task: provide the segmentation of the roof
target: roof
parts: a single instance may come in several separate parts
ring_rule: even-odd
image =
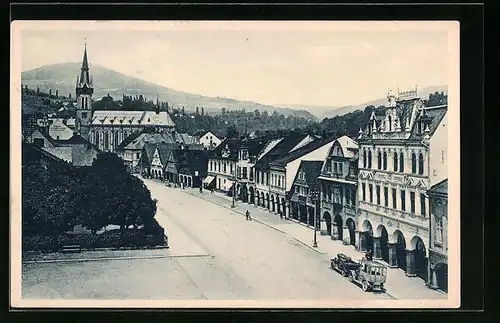
[[[428,135],[432,136],[438,127],[445,115],[446,115],[448,106],[446,105],[440,105],[442,106],[430,107],[426,107],[424,111],[425,111],[425,117],[427,117],[431,120],[428,126],[430,131]],[[423,137],[426,133],[418,133],[418,122],[415,122],[412,129],[410,137],[412,139],[419,139]],[[420,119],[423,116],[419,116]]]
[[[261,137],[249,139],[244,139],[241,143],[241,147],[243,147],[247,148],[249,156],[257,156],[262,150],[269,142],[270,141],[274,139],[276,139],[280,136],[263,136],[265,137]]]
[[[160,144],[164,143],[167,144],[180,144],[191,145],[193,146],[197,144],[196,138],[186,134],[173,133],[167,132],[160,132],[162,133],[155,132],[151,133],[146,131],[144,131],[136,134],[137,135],[132,135],[127,138],[118,146],[118,150],[142,150],[142,149],[146,143]]]
[[[54,140],[57,146],[64,146],[71,145],[69,146],[78,145],[82,145],[87,147],[91,147],[91,148],[96,150],[99,151],[99,149],[93,144],[82,136],[75,133],[72,137],[66,140]]]
[[[278,159],[286,154],[304,139],[308,135],[306,134],[293,132],[283,138],[279,143],[266,154],[255,164],[255,168],[264,169],[268,168],[270,163],[275,160]],[[300,148],[294,151],[295,152],[301,150]]]
[[[175,125],[168,112],[164,111],[157,113],[153,111],[126,111],[98,110],[93,113],[92,125],[98,125],[119,126],[123,124],[128,125],[140,125],[163,126],[174,127]]]
[[[358,149],[358,145],[356,141],[349,137],[345,135],[341,137],[336,139],[336,143],[337,141],[342,149],[342,150],[344,157],[352,158],[356,157],[356,152]]]
[[[428,191],[429,194],[440,194],[447,195],[448,193],[448,179],[446,179],[432,186]]]
[[[181,173],[194,175],[195,170],[199,172],[199,176],[205,177],[207,173],[208,164],[209,152],[205,150],[176,149],[172,151],[174,155],[178,165],[179,171]]]
[[[295,150],[272,162],[271,161],[271,165],[276,166],[284,166],[290,162],[299,158],[335,140],[333,137],[326,137],[326,138],[315,140],[300,148]]]
[[[57,156],[54,155],[48,152],[42,148],[35,146],[35,145],[23,142],[22,147],[22,162],[23,166],[26,162],[26,161],[34,158],[44,158],[59,165],[67,165],[65,161]]]
[[[304,172],[305,174],[305,183],[310,187],[314,185],[319,183],[318,177],[319,177],[323,163],[323,161],[306,161],[302,160],[295,177],[294,182],[298,179],[298,173],[300,172]]]
[[[227,138],[218,145],[213,151],[213,158],[224,158],[228,159],[237,160],[238,158],[238,152],[241,142],[242,141],[238,138]]]

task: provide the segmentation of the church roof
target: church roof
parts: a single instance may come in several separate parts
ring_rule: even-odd
[[[102,110],[98,110],[93,113],[92,125],[105,125],[110,126],[133,125],[140,125],[161,126],[174,127],[175,125],[169,114],[165,110],[158,113],[151,111],[120,111]]]

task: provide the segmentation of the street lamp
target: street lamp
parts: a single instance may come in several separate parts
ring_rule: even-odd
[[[314,234],[313,247],[317,247],[317,222],[319,210],[320,194],[320,190],[319,185],[316,184],[311,187],[311,198],[314,203],[315,207],[314,216]]]

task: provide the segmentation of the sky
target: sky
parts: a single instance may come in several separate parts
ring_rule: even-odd
[[[96,25],[57,22],[49,29],[50,24],[30,25],[21,31],[21,67],[24,71],[50,64],[69,62],[81,62],[85,41],[87,45],[89,64],[102,66],[121,73],[181,91],[208,96],[219,96],[273,105],[284,104],[339,106],[362,103],[383,97],[389,89],[447,85],[450,71],[449,59],[450,55],[448,29],[440,27],[428,28],[424,25],[413,26],[400,24],[376,29],[377,24],[353,25],[339,25],[317,22],[310,25],[292,24],[268,24],[256,22],[242,23],[170,23],[166,25],[150,23],[139,28],[132,23],[119,26],[110,22]]]

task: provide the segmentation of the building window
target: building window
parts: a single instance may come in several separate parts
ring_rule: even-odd
[[[104,149],[107,150],[109,145],[109,137],[107,133],[104,133]]]
[[[233,174],[233,165],[231,162],[230,167],[230,174]]]
[[[435,221],[436,227],[435,225],[436,229],[435,235],[436,237],[436,241],[442,243],[443,241],[443,221],[441,217],[436,217]]]
[[[337,174],[337,163],[336,162],[332,163],[335,165],[333,165],[334,167],[333,168],[334,174]]]
[[[394,187],[392,190],[392,208],[395,209],[397,208],[397,204],[396,201],[397,195],[396,190]]]
[[[362,200],[365,201],[366,201],[366,184],[364,183],[362,183]]]
[[[406,201],[405,196],[406,198],[405,191],[403,190],[401,190],[401,210],[404,211],[406,210],[406,206],[405,203]]]
[[[373,185],[371,184],[369,184],[369,199],[370,203],[373,203]]]
[[[424,160],[423,155],[421,152],[419,155],[419,174],[422,175],[424,174]]]
[[[339,166],[339,172],[342,176],[343,172],[343,163],[339,163],[338,168]]]
[[[398,171],[398,156],[396,152],[395,151],[393,157],[394,161],[394,171]]]
[[[222,171],[221,170],[221,164],[219,160],[218,165],[218,172]]]
[[[388,187],[384,187],[384,206],[387,207],[388,207]]]
[[[266,178],[266,185],[269,185],[269,175],[267,175]]]
[[[86,119],[87,117],[87,112],[82,112],[82,119]]]
[[[386,170],[387,170],[387,152],[384,151],[383,156],[383,169]]]
[[[377,156],[377,165],[378,169],[382,169],[382,156],[380,151],[379,149]]]
[[[398,171],[403,172],[404,172],[404,154],[401,152],[399,156],[399,166],[400,170]]]
[[[136,159],[139,159],[140,157],[140,153],[136,153]]]
[[[413,214],[415,214],[415,192],[410,192],[410,212]]]
[[[412,173],[415,174],[416,174],[417,170],[417,164],[416,166],[417,161],[416,159],[416,155],[417,154],[413,153],[411,155],[411,163]]]
[[[392,118],[389,114],[388,120],[389,128],[389,132],[393,131],[392,130]]]
[[[377,204],[380,205],[380,186],[378,185],[376,185],[376,190]]]
[[[350,204],[351,200],[351,192],[349,188],[347,188],[346,191],[346,204]]]
[[[295,186],[295,191],[298,195],[300,193],[299,190],[300,192],[299,186]]]
[[[421,211],[421,215],[424,216],[426,215],[426,199],[425,195],[421,193],[420,196],[420,203]]]
[[[353,205],[353,207],[356,203],[356,196],[355,192],[356,192],[354,189],[351,195],[351,205]]]
[[[366,168],[367,166],[367,161],[366,150],[364,150],[363,153],[363,168]]]
[[[368,152],[368,168],[371,169],[372,167],[372,153],[370,149]]]

